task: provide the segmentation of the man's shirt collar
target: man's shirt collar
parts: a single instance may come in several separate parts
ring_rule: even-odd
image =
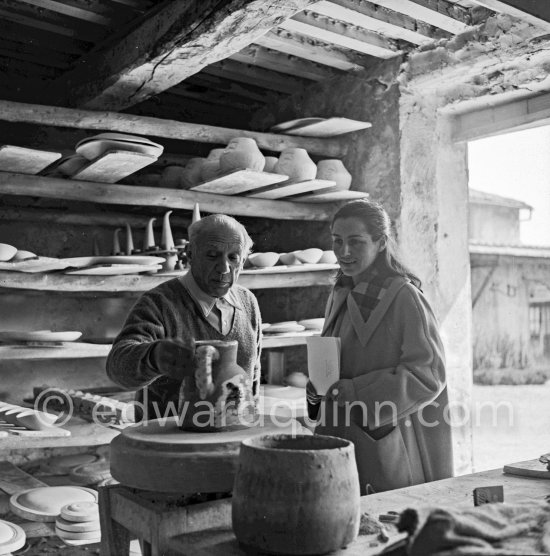
[[[196,282],[190,270],[182,277],[182,282],[192,298],[198,305],[204,317],[208,317],[218,299],[221,299],[232,306],[237,309],[243,309],[236,294],[232,288],[221,298],[212,297],[201,289]]]

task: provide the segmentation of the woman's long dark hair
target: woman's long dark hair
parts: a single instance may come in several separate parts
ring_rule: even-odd
[[[379,254],[376,262],[380,261],[389,273],[405,277],[411,281],[414,285],[420,289],[421,285],[421,280],[404,265],[398,259],[395,253],[396,249],[391,230],[391,222],[389,216],[381,204],[365,199],[360,199],[348,203],[342,206],[335,214],[331,223],[331,230],[336,220],[344,218],[356,218],[362,222],[373,241],[377,241],[381,239],[385,240],[385,247]]]

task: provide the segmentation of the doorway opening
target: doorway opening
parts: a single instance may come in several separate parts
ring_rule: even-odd
[[[533,128],[468,142],[469,198],[469,216],[468,227],[471,270],[474,386],[473,391],[473,471],[498,468],[505,464],[536,458],[550,450],[550,155],[550,125]]]

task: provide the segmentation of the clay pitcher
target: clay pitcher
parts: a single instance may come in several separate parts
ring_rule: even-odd
[[[346,190],[350,189],[352,177],[348,170],[345,167],[342,161],[338,159],[326,159],[318,162],[316,178],[320,179],[329,180],[336,182],[336,187],[340,190]]]
[[[360,489],[353,445],[350,441],[334,437],[317,435],[312,436],[273,435],[248,438],[242,442],[237,473],[235,478],[232,501],[232,524],[235,535],[244,548],[255,552],[289,555],[303,555],[324,554],[335,551],[352,543],[357,538],[360,522]]]
[[[251,138],[241,137],[231,140],[220,156],[219,163],[221,171],[226,172],[237,169],[244,168],[250,169],[258,171],[262,171],[265,164],[265,158],[259,149],[255,140]]]
[[[180,429],[207,432],[230,430],[237,430],[253,426],[256,414],[255,403],[252,393],[252,382],[250,377],[236,362],[238,341],[206,340],[196,342],[194,377],[185,378],[180,389],[178,412],[180,421]]]

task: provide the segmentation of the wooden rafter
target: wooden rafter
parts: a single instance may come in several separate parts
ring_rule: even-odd
[[[474,20],[472,10],[466,8],[457,3],[446,0],[413,0],[416,4],[457,21],[469,26],[474,24]]]
[[[505,1],[497,0],[472,0],[477,4],[484,7],[499,13],[503,13],[522,20],[536,27],[543,29],[546,33],[550,32],[550,7],[547,1],[539,2],[541,1],[509,0]]]
[[[313,37],[315,39],[372,56],[385,59],[393,57],[399,53],[399,49],[393,41],[377,33],[312,12],[305,11],[284,22],[279,26],[289,31]]]
[[[265,104],[266,100],[252,102],[249,100],[229,94],[207,89],[184,82],[161,94],[165,95],[165,99],[167,95],[173,95],[177,97],[194,99],[207,104],[220,105],[232,109],[243,111],[250,111],[256,109]]]
[[[370,3],[358,0],[324,0],[309,7],[310,11],[348,23],[362,27],[366,29],[392,38],[406,41],[418,45],[427,43],[434,39],[442,38],[448,35],[437,28],[426,25],[419,25],[416,20],[404,14],[399,14],[391,10],[385,9]]]
[[[433,9],[426,7],[415,0],[370,0],[375,4],[409,16],[443,29],[453,34],[458,34],[463,32],[468,29],[468,25],[449,16]],[[443,0],[437,0],[437,3],[445,1]],[[450,1],[448,4],[453,5]]]
[[[258,45],[250,45],[239,52],[231,56],[231,59],[244,63],[248,63],[271,70],[314,81],[321,81],[336,74],[331,68],[291,55],[262,47]]]
[[[56,0],[19,0],[19,2],[25,3],[39,8],[43,8],[53,12],[66,15],[76,19],[105,26],[109,26],[113,23],[110,18],[92,11],[80,8],[80,7]]]
[[[49,98],[56,96],[61,92],[71,90],[71,99],[67,98],[65,103],[88,108],[98,108],[116,110],[126,108],[171,87],[210,64],[225,58],[249,44],[282,21],[308,6],[313,0],[273,0],[268,3],[262,0],[198,0],[183,2],[174,0],[159,4],[155,11],[136,28],[111,47],[93,52],[83,58],[77,67],[58,81]]]
[[[331,44],[315,40],[305,36],[279,29],[277,32],[270,32],[255,42],[264,47],[307,59],[317,63],[322,64],[345,71],[358,71],[363,69],[369,65],[372,58],[362,54],[336,47]]]
[[[279,92],[287,94],[292,94],[302,89],[308,83],[306,81],[273,71],[262,68],[244,64],[230,59],[227,59],[207,67],[201,72],[225,78]]]
[[[249,99],[253,101],[259,101],[265,103],[275,101],[276,93],[254,86],[238,83],[203,73],[192,76],[185,81],[186,84],[202,86],[208,88],[238,97]]]
[[[69,67],[71,62],[74,60],[74,56],[69,56],[65,54],[51,50],[45,47],[38,49],[33,45],[7,40],[0,38],[0,55],[13,58],[42,64],[56,68],[65,69]]]

